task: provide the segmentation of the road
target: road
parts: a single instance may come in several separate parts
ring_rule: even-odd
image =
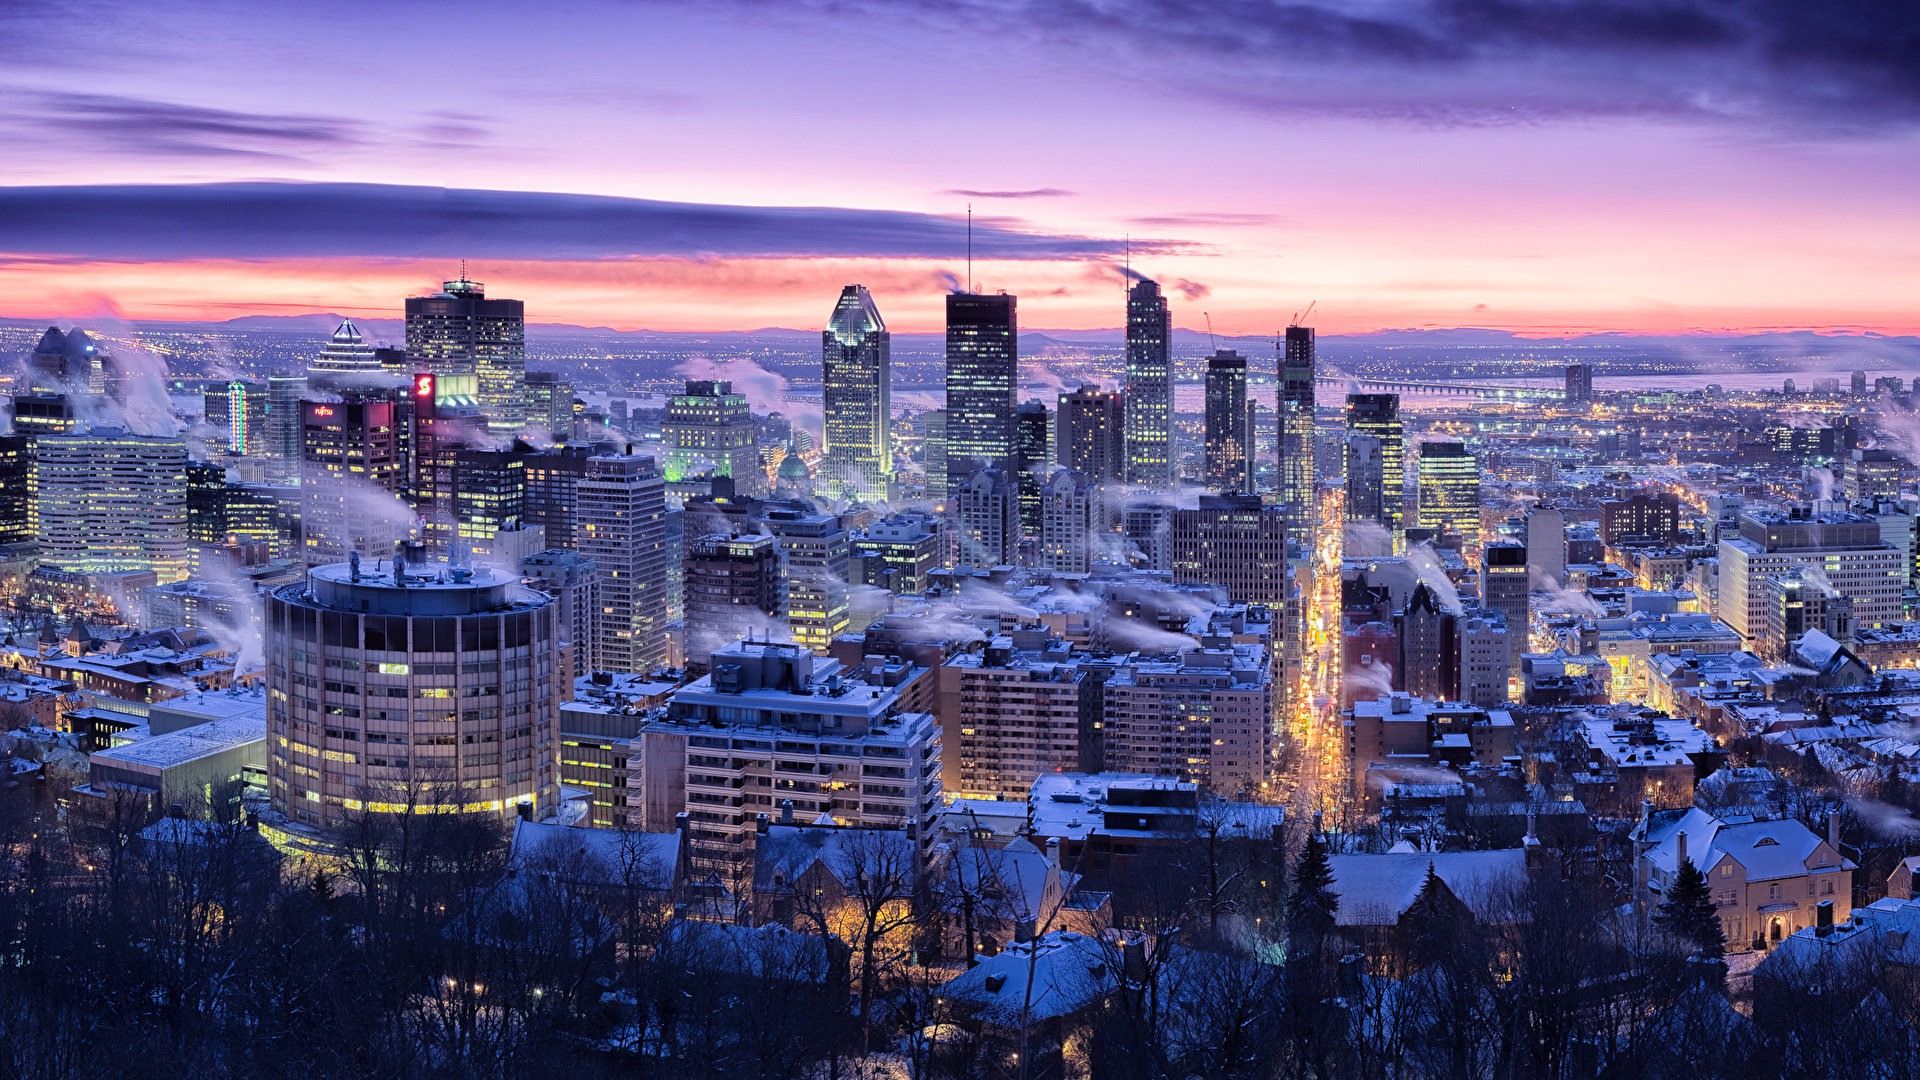
[[[1298,752],[1290,756],[1291,774],[1280,779],[1290,788],[1290,805],[1298,820],[1308,821],[1317,810],[1329,828],[1343,824],[1350,787],[1346,738],[1338,715],[1340,667],[1340,563],[1343,546],[1344,492],[1334,487],[1322,491],[1313,542],[1313,574],[1304,608],[1306,643],[1295,692],[1296,705],[1287,733]]]

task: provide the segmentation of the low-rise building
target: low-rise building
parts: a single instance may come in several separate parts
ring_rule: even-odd
[[[1667,898],[1682,864],[1690,861],[1705,877],[1730,949],[1760,948],[1775,944],[1814,924],[1817,907],[1830,902],[1837,921],[1845,920],[1852,909],[1853,864],[1838,848],[1838,814],[1830,815],[1824,839],[1795,818],[1760,818],[1744,814],[1720,816],[1693,806],[1660,811],[1645,803],[1640,820],[1630,834],[1636,850],[1634,901],[1646,912],[1655,909]]]

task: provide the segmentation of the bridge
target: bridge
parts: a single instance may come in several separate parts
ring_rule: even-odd
[[[1328,374],[1316,376],[1316,383],[1344,387],[1359,386],[1366,392],[1388,392],[1480,397],[1499,400],[1557,402],[1566,400],[1564,389],[1559,387],[1498,386],[1451,382],[1380,378]]]

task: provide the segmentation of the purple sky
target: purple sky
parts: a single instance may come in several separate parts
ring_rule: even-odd
[[[1914,331],[1916,120],[1920,118],[1920,24],[1905,4],[1685,0],[1672,3],[1184,3],[1135,0],[714,3],[160,3],[25,3],[0,8],[0,129],[7,141],[0,215],[0,315],[80,317],[110,305],[137,317],[202,317],[308,309],[387,315],[466,255],[495,292],[527,298],[535,319],[670,329],[819,325],[842,280],[867,281],[898,328],[935,328],[945,273],[960,272],[964,205],[977,209],[983,286],[1018,291],[1030,325],[1112,325],[1119,320],[1115,250],[1133,236],[1138,268],[1181,288],[1177,322],[1265,332],[1314,299],[1323,328],[1481,325],[1527,330],[1824,327]],[[311,186],[275,193],[232,181],[298,181]]]

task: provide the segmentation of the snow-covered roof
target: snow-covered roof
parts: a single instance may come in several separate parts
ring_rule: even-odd
[[[1016,944],[993,956],[976,957],[977,965],[940,987],[940,996],[978,1008],[979,1012],[1000,1026],[1018,1028],[1071,1013],[1099,1000],[1118,984],[1107,949],[1096,939],[1073,931],[1048,933],[1033,942]]]
[[[1710,873],[1725,858],[1742,867],[1749,882],[1797,877],[1817,869],[1853,869],[1857,867],[1795,818],[1758,819],[1745,815],[1729,815],[1723,819],[1696,807],[1678,814],[1660,813],[1636,828],[1636,838],[1654,843],[1644,856],[1651,866],[1670,876],[1678,872],[1679,834],[1687,833],[1687,859],[1704,873]]]
[[[1392,851],[1384,854],[1330,855],[1333,881],[1329,889],[1340,897],[1335,919],[1338,925],[1392,925],[1409,908],[1423,887],[1429,865],[1452,892],[1479,917],[1495,913],[1495,902],[1504,890],[1525,881],[1525,849],[1437,853]]]
[[[621,829],[603,829],[517,819],[511,842],[511,859],[517,871],[549,871],[574,881],[605,885],[629,883],[646,889],[665,890],[673,884],[678,861],[680,833],[652,833]]]

